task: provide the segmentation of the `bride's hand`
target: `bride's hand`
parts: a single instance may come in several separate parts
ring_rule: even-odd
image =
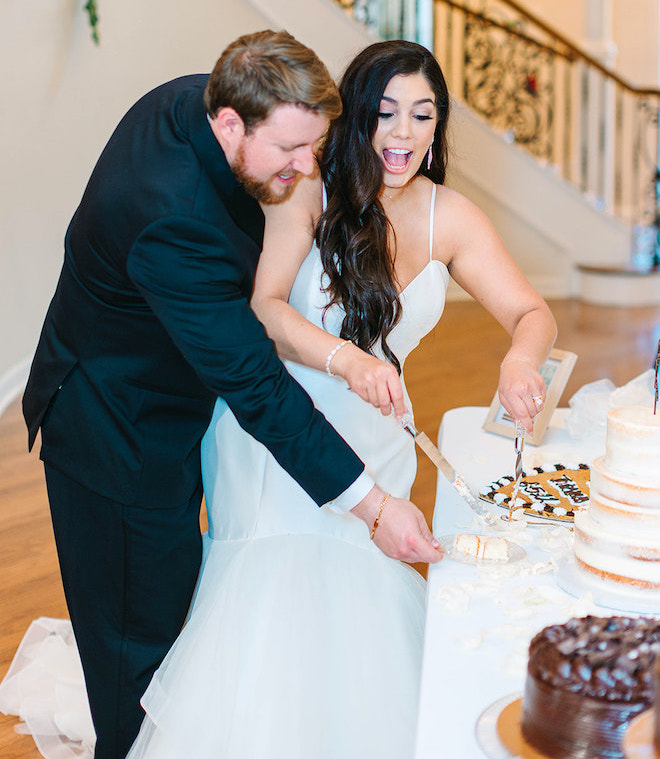
[[[421,511],[408,500],[388,496],[383,505],[386,494],[375,485],[364,499],[351,511],[365,522],[368,528],[373,534],[373,541],[383,553],[392,558],[410,563],[420,562],[427,563],[434,563],[442,559],[444,555],[439,544],[432,534]],[[374,532],[374,523],[378,516],[378,523]]]
[[[545,382],[532,363],[524,359],[506,359],[501,364],[498,390],[500,402],[512,418],[521,421],[528,432],[533,433],[533,419],[544,407],[546,392]]]
[[[348,384],[350,389],[364,400],[380,410],[382,414],[386,416],[393,412],[397,418],[408,412],[404,400],[403,389],[399,375],[395,367],[389,362],[379,359],[351,344],[347,344],[345,348],[339,351],[333,359],[331,367],[331,371],[344,379]]]

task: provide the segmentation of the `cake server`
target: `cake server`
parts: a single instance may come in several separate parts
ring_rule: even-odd
[[[409,415],[404,415],[401,419],[402,426],[413,438],[415,442],[428,457],[472,510],[483,516],[490,516],[489,510],[483,505],[457,473],[448,461],[425,433],[418,431]]]
[[[516,508],[516,504],[523,472],[522,465],[522,461],[525,429],[520,421],[516,419],[515,424],[515,433],[514,446],[516,457],[514,471],[514,487],[509,502],[509,513],[508,520],[512,521],[514,512]]]

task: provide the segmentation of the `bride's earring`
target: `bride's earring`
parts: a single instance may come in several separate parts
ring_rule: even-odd
[[[432,144],[429,148],[427,156],[427,171],[430,170],[432,161]]]

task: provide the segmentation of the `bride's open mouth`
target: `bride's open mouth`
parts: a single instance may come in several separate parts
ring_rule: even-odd
[[[393,148],[391,149],[385,149],[382,151],[383,161],[390,172],[399,173],[405,172],[412,156],[412,151],[404,149]]]

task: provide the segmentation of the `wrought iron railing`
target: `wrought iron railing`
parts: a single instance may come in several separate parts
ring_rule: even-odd
[[[660,218],[659,125],[660,89],[634,87],[514,0],[433,0],[433,12],[423,11],[424,0],[338,0],[381,37],[416,39],[425,44],[429,26],[432,32],[432,48],[441,63],[452,94],[490,122],[509,141],[519,145],[573,184],[597,207],[635,226],[638,260],[660,263],[658,234]]]

